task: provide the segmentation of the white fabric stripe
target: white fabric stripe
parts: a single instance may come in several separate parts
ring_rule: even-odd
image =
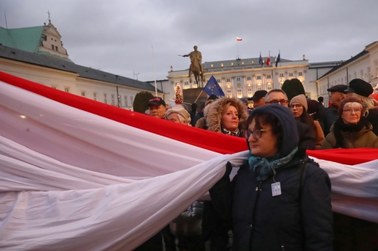
[[[34,150],[68,164],[91,170],[120,176],[135,177],[153,176],[189,167],[216,156],[220,154],[211,151],[173,140],[168,140],[164,137],[119,123],[54,101],[16,87],[0,83],[0,108],[1,134],[10,139]],[[169,165],[162,165],[161,158],[169,158]],[[21,115],[26,116],[26,119],[20,119]]]
[[[193,201],[202,195],[223,175],[225,163],[229,160],[234,159],[244,160],[243,159],[247,152],[231,155],[221,155],[190,168],[159,176],[122,183],[100,186],[90,189],[67,189],[62,191],[52,190],[38,192],[34,191],[14,192],[10,190],[1,197],[1,204],[0,219],[7,219],[2,222],[0,230],[0,249],[5,248],[9,250],[98,250],[123,248],[131,250],[139,245],[170,221],[181,212]],[[77,181],[76,177],[69,179],[69,175],[60,175],[55,171],[52,176],[49,170],[33,167],[33,172],[21,172],[30,168],[29,164],[12,165],[22,176],[18,178],[31,176],[34,182],[45,188],[45,184],[41,183],[46,177],[46,183],[61,183],[73,184]],[[10,168],[1,173],[1,177],[5,176],[9,183],[13,177],[17,180],[17,175],[11,176]],[[80,186],[88,186],[83,179],[93,180],[91,176],[79,178]],[[4,160],[0,158],[0,165],[4,166]],[[18,181],[14,181],[15,186],[19,185]],[[4,177],[0,181],[4,184]],[[73,176],[79,176],[76,172]]]
[[[330,161],[314,158],[313,158],[328,174],[332,182],[332,191],[338,193],[351,196],[358,197],[371,198],[378,199],[378,160],[375,160],[361,164],[357,165],[348,165]]]
[[[230,155],[223,155],[160,136],[64,105],[10,85],[0,83],[0,220],[0,249],[13,250],[114,250],[121,248],[125,250],[132,250],[169,222],[193,201],[201,196],[223,175],[225,163],[231,160],[237,167],[247,156],[247,151]],[[330,175],[335,196],[340,196],[333,202],[334,210],[364,219],[378,222],[375,215],[378,209],[377,172],[378,160],[358,165],[350,166],[319,159],[315,159]],[[351,205],[347,199],[357,197],[359,202]],[[19,115],[25,115],[27,119],[21,119]]]

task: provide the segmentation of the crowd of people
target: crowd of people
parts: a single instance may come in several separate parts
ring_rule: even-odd
[[[188,126],[192,126],[232,136],[245,138],[249,151],[248,161],[238,169],[237,175],[230,179],[231,163],[227,164],[225,174],[210,190],[210,199],[195,202],[172,222],[136,250],[200,251],[283,250],[334,250],[334,226],[331,202],[331,183],[327,173],[321,169],[317,163],[307,156],[306,149],[352,148],[378,148],[378,102],[373,97],[373,86],[361,79],[354,79],[346,85],[336,85],[329,88],[329,103],[327,108],[323,105],[323,96],[314,101],[306,97],[304,88],[298,79],[286,80],[281,89],[259,90],[249,99],[253,104],[252,110],[239,98],[209,96],[199,113],[193,114],[182,103],[169,108],[161,97],[154,97],[148,101],[148,115]]]

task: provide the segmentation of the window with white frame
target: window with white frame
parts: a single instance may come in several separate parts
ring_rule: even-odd
[[[128,96],[126,95],[124,95],[124,106],[127,107],[128,107]]]
[[[241,88],[238,88],[237,91],[237,96],[238,98],[242,98],[243,97],[243,93]]]
[[[253,87],[251,86],[247,86],[247,95],[248,97],[252,97],[253,95]]]
[[[104,103],[108,104],[107,103],[108,101],[107,100],[107,93],[104,93]]]
[[[232,98],[232,90],[227,90],[226,92],[226,96],[230,98]]]
[[[116,103],[115,94],[111,94],[111,103],[112,105],[116,105]]]

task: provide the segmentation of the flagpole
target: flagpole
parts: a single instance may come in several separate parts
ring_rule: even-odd
[[[194,103],[196,103],[203,92],[203,88],[195,100]]]
[[[280,49],[278,55],[276,58],[275,66],[277,67],[279,62],[280,62]]]
[[[155,66],[155,56],[154,47],[152,44],[152,50],[153,64],[154,80],[155,96],[156,98],[157,96],[157,86]]]

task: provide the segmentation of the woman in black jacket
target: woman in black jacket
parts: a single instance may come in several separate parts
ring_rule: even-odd
[[[308,158],[304,151],[298,151],[298,133],[295,120],[289,109],[279,105],[273,104],[254,109],[247,121],[248,129],[247,141],[250,151],[250,155],[247,163],[241,167],[231,184],[228,175],[231,168],[228,164],[226,175],[210,191],[213,202],[232,227],[233,233],[233,251],[306,250],[333,250],[333,226],[331,202],[331,184],[327,173],[314,162]]]

